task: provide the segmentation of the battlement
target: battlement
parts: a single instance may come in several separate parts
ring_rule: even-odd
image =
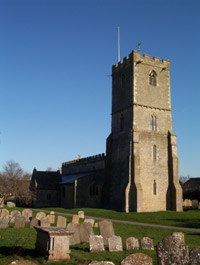
[[[73,165],[78,163],[79,164],[91,162],[96,162],[97,160],[100,161],[98,160],[103,160],[105,159],[105,155],[103,152],[102,154],[98,154],[98,155],[91,156],[84,158],[77,159],[65,162],[62,163],[62,166],[68,166]]]
[[[119,61],[118,64],[116,64],[112,66],[113,70],[132,60],[137,64],[135,65],[142,63],[155,65],[159,67],[159,66],[163,68],[164,67],[170,67],[170,61],[167,59],[162,59],[162,61],[159,57],[155,57],[151,58],[151,56],[147,54],[143,54],[143,56],[140,52],[133,50],[129,55],[123,58],[123,60]]]

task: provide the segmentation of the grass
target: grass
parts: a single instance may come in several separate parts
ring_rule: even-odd
[[[8,229],[0,229],[0,264],[6,264],[17,258],[16,254],[23,257],[23,258],[31,260],[39,264],[47,264],[46,260],[35,252],[36,233],[35,229],[31,229],[27,226],[24,228],[16,229],[15,230],[11,224]],[[198,221],[199,217],[200,211],[196,210],[186,211],[182,213],[167,212],[151,213],[144,213],[140,214],[134,213],[126,214],[107,210],[95,209],[76,209],[72,210],[56,209],[49,209],[55,211],[73,213],[77,213],[78,210],[84,210],[86,215],[93,216],[97,216],[107,218],[120,219],[148,223],[153,223],[169,225],[170,224],[179,226],[190,225],[186,227],[192,227],[197,223],[197,228],[199,225],[196,221],[192,223],[192,218]],[[109,252],[107,248],[105,252],[95,253],[89,253],[89,244],[82,244],[69,247],[71,251],[71,260],[67,262],[54,263],[56,262],[47,263],[50,265],[57,264],[66,264],[70,265],[87,264],[93,260],[106,260],[111,261],[116,265],[120,264],[120,261],[128,255],[132,253],[141,252],[146,254],[152,257],[154,265],[157,265],[156,256],[156,250],[152,251],[149,250],[129,251],[124,250],[123,252],[113,253]],[[174,230],[159,228],[145,227],[118,223],[113,223],[116,236],[119,235],[122,237],[123,249],[125,249],[125,242],[126,238],[133,236],[139,239],[145,236],[152,238],[154,243],[154,246],[166,236],[176,231]],[[200,233],[184,231],[186,244],[187,244],[191,250],[193,247],[200,246]],[[94,229],[95,234],[99,234],[98,229]],[[19,210],[24,210],[21,208],[15,208]],[[67,217],[69,222],[72,219]],[[183,221],[179,221],[182,217]]]

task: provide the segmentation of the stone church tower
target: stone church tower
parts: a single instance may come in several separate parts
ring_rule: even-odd
[[[170,90],[170,64],[169,60],[161,60],[155,56],[152,60],[149,55],[142,56],[139,52],[134,51],[117,64],[112,67],[112,127],[110,136],[107,139],[107,172],[105,188],[105,199],[104,203],[107,208],[128,212],[131,211],[141,212],[173,210],[178,211],[182,211],[182,189],[179,183],[178,160],[177,153],[176,136],[172,129],[171,101]]]

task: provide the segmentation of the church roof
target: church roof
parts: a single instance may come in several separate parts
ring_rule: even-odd
[[[90,174],[91,172],[89,173],[83,173],[70,175],[66,176],[62,176],[62,181],[58,183],[61,184],[67,184],[72,183],[77,179],[83,178],[84,177]]]
[[[35,168],[32,175],[32,177],[31,184],[35,186],[36,184],[38,190],[39,189],[53,189],[51,190],[57,189],[57,186],[59,182],[61,179],[61,175],[59,170],[57,171],[37,171]]]
[[[197,189],[200,188],[200,178],[191,178],[183,184],[183,190],[193,189]]]

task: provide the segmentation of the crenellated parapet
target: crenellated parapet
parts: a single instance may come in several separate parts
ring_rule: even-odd
[[[65,162],[62,163],[62,166],[66,166],[73,165],[78,163],[79,164],[91,162],[95,162],[100,160],[104,160],[105,158],[105,154],[103,153],[101,154],[96,155],[83,158],[73,160]]]

